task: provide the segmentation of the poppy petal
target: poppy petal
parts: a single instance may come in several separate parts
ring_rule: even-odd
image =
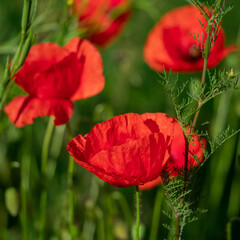
[[[20,86],[27,92],[31,91],[31,87],[30,82],[34,79],[32,78],[36,78],[39,72],[42,72],[48,69],[53,65],[57,64],[57,63],[62,61],[64,58],[68,56],[68,51],[67,51],[58,45],[57,44],[48,42],[49,43],[43,43],[32,46],[27,56],[23,65],[16,75],[15,73],[15,79],[16,83]],[[29,77],[31,77],[31,81],[29,81]]]
[[[104,47],[110,44],[116,38],[117,38],[122,31],[131,15],[132,14],[131,11],[129,11],[122,14],[111,22],[111,23],[107,29],[104,30],[106,31],[101,32],[97,32],[92,34],[89,38],[90,41],[99,46]]]
[[[78,61],[84,64],[83,71],[80,84],[74,94],[72,95],[71,100],[75,101],[76,100],[87,98],[95,95],[102,91],[104,87],[105,81],[103,74],[103,66],[101,56],[98,51],[90,42],[86,40],[82,40],[79,38],[73,38],[64,48],[68,50],[69,52],[73,52],[77,54]]]
[[[32,124],[35,118],[43,116],[55,116],[54,125],[60,125],[66,123],[72,115],[73,111],[73,105],[71,101],[64,100],[48,99],[42,99],[31,97],[20,96],[15,98],[5,107],[4,111],[7,113],[10,120],[12,122],[18,127],[22,127],[26,124]]]
[[[130,16],[132,11],[130,7],[130,0],[91,0],[85,1],[79,0],[75,0],[72,9],[73,13],[74,12],[78,15],[79,27],[85,30],[86,37],[93,43],[101,47],[104,47],[114,40],[121,32],[124,27]]]
[[[156,186],[162,183],[162,179],[160,176],[158,177],[152,181],[150,181],[142,185],[139,185],[139,189],[142,190],[147,190],[151,189]]]
[[[81,137],[71,141],[68,146],[68,149],[70,153],[79,164],[96,175],[103,180],[110,183],[112,185],[119,187],[124,187],[142,184],[158,177],[159,173],[169,157],[169,143],[166,143],[162,134],[151,134],[150,136],[123,144],[119,146],[115,146],[107,150],[102,150],[91,158],[87,160],[87,158],[83,158],[81,154],[79,154],[79,145],[82,146],[85,140]],[[78,148],[78,151],[74,150]]]
[[[174,129],[172,133],[172,139],[171,144],[170,157],[167,163],[167,171],[169,171],[171,176],[178,176],[179,174],[179,170],[183,170],[185,166],[185,139],[180,125],[176,122],[174,122]],[[193,132],[192,134],[193,134],[189,143],[188,164],[188,168],[192,168],[192,167],[196,166],[203,161],[203,157],[204,157],[203,151],[206,147],[206,142],[205,138],[201,139]],[[143,185],[139,186],[140,190],[147,190],[152,188],[156,186],[161,183],[162,183],[162,178],[159,176],[158,178],[150,182],[148,182]]]
[[[148,136],[152,133],[148,126],[146,126],[142,120],[142,117],[138,114],[132,113],[128,113],[130,114],[119,115],[99,124],[95,125],[87,136],[86,148],[89,155],[86,157],[90,158],[94,155],[103,150],[110,149],[112,147],[121,145],[128,142],[142,138]]]
[[[194,39],[193,35],[200,37],[205,41],[206,35],[201,26],[199,21],[206,24],[206,21],[204,17],[197,8],[191,5],[187,5],[176,9],[164,15],[150,32],[144,47],[144,58],[148,65],[156,71],[163,72],[163,68],[168,71],[170,70],[174,72],[187,72],[202,71],[204,60],[200,51],[195,48],[200,42]],[[236,50],[235,45],[226,51],[227,48],[224,46],[225,38],[223,29],[220,29],[213,48],[209,56],[208,67],[214,67],[232,51]]]
[[[49,98],[60,99],[70,99],[74,92],[81,82],[83,64],[79,63],[75,54],[71,53],[61,61],[55,64],[52,64],[47,70],[40,72],[36,72],[31,75],[31,71],[28,75],[27,69],[24,76],[25,89],[31,96],[35,96],[40,98],[44,98],[51,99]]]

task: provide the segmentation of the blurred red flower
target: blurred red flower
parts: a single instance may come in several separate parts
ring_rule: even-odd
[[[77,14],[79,24],[79,28],[84,29],[87,37],[91,42],[99,46],[104,47],[114,40],[120,33],[130,17],[132,11],[131,9],[131,5],[129,0],[75,0],[72,8],[73,12]]]
[[[38,44],[32,47],[22,67],[15,76],[15,82],[29,94],[28,96],[19,96],[13,99],[4,109],[11,121],[18,127],[23,127],[24,125],[33,123],[34,118],[47,115],[50,116],[55,116],[55,125],[65,124],[73,114],[73,105],[72,101],[78,100],[90,97],[103,90],[105,81],[102,73],[103,69],[101,56],[95,47],[86,40],[82,40],[79,38],[74,38],[62,48],[58,45],[53,43],[46,43]]]
[[[84,136],[80,135],[71,140],[67,147],[68,151],[72,155],[76,162],[103,180],[117,187],[124,187],[144,184],[157,178],[165,165],[169,159],[169,152],[171,144],[171,137],[173,133],[175,120],[163,113],[146,113],[141,115],[134,113],[129,113],[124,115],[116,116],[109,120],[94,126],[90,133]]]
[[[197,8],[191,5],[187,5],[176,9],[164,15],[151,31],[147,38],[144,49],[144,56],[145,60],[150,67],[157,71],[162,72],[164,67],[166,71],[172,70],[174,72],[185,72],[202,71],[204,60],[200,51],[195,48],[200,43],[191,36],[194,34],[200,38],[203,37],[203,42],[206,38],[206,34],[199,22],[206,22],[204,17]],[[214,67],[231,52],[237,50],[237,46],[224,47],[225,39],[223,28],[221,28],[213,48],[209,56],[208,63],[208,68]]]
[[[170,176],[178,176],[179,174],[179,170],[184,170],[185,166],[185,138],[182,129],[180,125],[176,120],[174,123],[174,131],[173,131],[171,147],[170,153],[170,157],[167,163],[167,171],[171,172],[170,173]],[[193,132],[192,133],[191,140],[190,140],[188,149],[188,169],[192,168],[192,167],[196,166],[203,161],[204,156],[203,151],[206,147],[206,142],[205,138],[201,139]],[[140,190],[146,190],[152,188],[161,183],[162,183],[162,180],[160,176],[158,178],[154,180],[143,185],[139,186]]]

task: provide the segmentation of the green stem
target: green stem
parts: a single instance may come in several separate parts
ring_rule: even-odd
[[[215,11],[217,11],[220,6],[220,5],[222,1],[223,0],[218,0],[217,4],[216,5]]]
[[[232,240],[232,223],[230,222],[228,222],[226,228],[227,236],[227,240]]]
[[[44,232],[46,220],[46,213],[47,197],[47,192],[45,188],[43,191],[42,189],[40,200],[40,227],[39,240],[43,240],[45,239],[44,236]]]
[[[240,223],[240,218],[238,217],[234,217],[230,219],[227,224],[226,227],[227,236],[227,240],[232,240],[232,222],[235,221],[239,221]]]
[[[54,127],[54,117],[50,117],[49,119],[47,128],[45,134],[43,143],[41,159],[41,172],[44,176],[42,177],[46,177],[47,164],[49,149],[49,147],[52,135]]]
[[[204,64],[202,73],[201,84],[202,90],[205,84],[206,75],[207,71],[207,65],[210,52],[211,45],[213,40],[211,38],[212,29],[212,25],[208,20],[207,33],[207,37],[205,46],[204,59]],[[215,11],[214,9],[213,16],[214,16],[218,14],[218,11],[222,12],[222,9],[219,10],[220,6],[222,2],[222,0],[218,0],[216,4]],[[196,125],[197,120],[199,115],[200,109],[196,111],[195,115],[193,120],[192,127],[195,127]],[[201,103],[201,99],[199,99],[197,109],[200,107]],[[225,3],[225,0],[224,0],[221,8],[223,8]]]
[[[47,161],[48,157],[49,149],[51,138],[53,133],[54,125],[53,117],[50,117],[49,120],[48,125],[46,130],[44,139],[43,143],[41,159],[41,179],[44,183],[42,193],[41,191],[40,204],[40,229],[39,240],[43,240],[44,238],[44,232],[46,220],[46,215],[47,195],[46,183],[47,177]]]
[[[63,16],[63,20],[61,24],[61,29],[60,34],[57,40],[57,41],[59,45],[63,45],[64,43],[64,39],[67,35],[69,28],[69,24],[70,14],[69,5],[66,3],[64,3]]]
[[[175,226],[175,219],[176,218],[172,217],[170,225],[170,229],[172,229],[168,232],[168,236],[167,240],[172,240],[173,239],[172,236],[172,232],[174,232]]]
[[[24,170],[22,165],[21,167],[21,207],[22,205],[21,212],[21,220],[22,236],[22,240],[27,240],[27,198],[26,187],[23,180],[24,176]]]
[[[135,240],[139,240],[139,236],[140,220],[140,197],[139,188],[140,187],[136,186],[136,220],[135,235]]]
[[[69,226],[71,238],[72,239],[74,238],[73,234],[74,224],[74,198],[73,185],[73,181],[74,165],[74,160],[71,155],[69,158],[68,173],[68,180],[69,196],[69,200],[68,198],[69,204]],[[69,141],[73,138],[71,129],[69,123],[66,124],[66,125]]]
[[[105,234],[105,223],[102,211],[99,207],[96,207],[96,208],[95,212],[96,210],[97,222],[97,239],[100,240],[104,240],[106,239]]]
[[[180,220],[179,215],[176,211],[175,216],[175,240],[180,240],[181,239],[180,236]]]
[[[202,90],[205,84],[206,75],[207,71],[207,65],[209,56],[210,48],[211,29],[211,25],[209,24],[208,23],[207,33],[206,46],[204,56],[204,64],[202,73],[201,84]],[[194,128],[196,124],[200,111],[200,109],[196,111],[193,121],[192,126]],[[201,99],[199,99],[197,109],[198,109],[201,104]]]
[[[161,188],[158,188],[157,194],[155,200],[153,212],[152,224],[151,227],[150,236],[149,240],[156,240],[157,238],[158,228],[160,219],[161,209],[162,202],[163,198],[163,192]]]
[[[0,97],[0,110],[2,110],[4,104],[7,99],[10,92],[12,88],[14,81],[14,77],[15,73],[19,70],[25,59],[31,46],[32,42],[32,35],[30,29],[32,24],[32,20],[30,19],[31,15],[32,5],[32,0],[24,0],[23,11],[22,15],[21,28],[21,37],[19,45],[10,66],[9,73],[7,76],[7,79],[4,75],[4,82],[2,83]],[[5,71],[9,68],[8,64],[5,69]]]

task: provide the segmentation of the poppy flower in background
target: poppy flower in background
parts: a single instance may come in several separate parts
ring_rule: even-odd
[[[84,136],[79,135],[71,140],[66,148],[73,157],[77,163],[103,180],[114,186],[121,187],[140,185],[153,180],[158,177],[169,158],[171,142],[171,137],[173,133],[175,120],[163,113],[146,113],[141,115],[134,113],[130,113],[122,115],[116,116],[93,127],[89,134]]]
[[[73,13],[76,13],[78,17],[79,28],[85,30],[86,37],[93,43],[98,46],[104,47],[110,43],[120,34],[130,17],[132,12],[131,5],[129,0],[75,0],[72,9]]]
[[[144,58],[148,65],[153,69],[162,73],[164,67],[165,71],[182,72],[202,71],[204,60],[200,51],[195,48],[199,45],[198,41],[193,38],[193,33],[196,36],[203,37],[203,42],[206,38],[206,34],[203,30],[199,22],[206,22],[205,18],[197,8],[191,5],[187,5],[173,10],[165,14],[150,32],[148,35],[144,48]],[[218,65],[218,63],[224,59],[230,52],[237,50],[237,46],[233,46],[225,47],[225,37],[223,29],[221,28],[209,57],[208,62],[208,68],[212,68]]]
[[[167,163],[167,171],[171,172],[170,173],[170,176],[178,176],[179,174],[179,170],[184,170],[185,166],[185,140],[182,129],[180,125],[176,120],[174,123],[174,131],[173,131],[171,147],[170,153],[170,157]],[[206,147],[206,140],[204,139],[200,139],[194,132],[190,133],[192,134],[191,139],[189,143],[188,162],[188,167],[189,169],[196,166],[203,161],[204,155],[203,151]],[[139,186],[140,190],[145,190],[150,189],[163,182],[160,176],[158,178],[154,180],[143,185]]]
[[[47,115],[50,116],[55,116],[54,124],[58,125],[66,123],[71,117],[73,112],[73,101],[79,100],[93,96],[101,92],[104,87],[105,80],[102,73],[103,69],[101,56],[95,47],[86,40],[82,40],[79,38],[74,38],[67,43],[63,48],[54,43],[43,43],[35,45],[31,48],[27,57],[22,67],[14,77],[17,84],[28,93],[28,96],[19,96],[13,99],[4,109],[10,120],[18,127],[22,127],[26,124],[31,124],[35,118]]]

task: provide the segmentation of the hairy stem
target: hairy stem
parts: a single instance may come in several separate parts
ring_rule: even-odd
[[[69,227],[71,238],[72,239],[74,238],[73,234],[74,224],[74,200],[73,183],[74,163],[74,159],[69,154],[70,158],[69,156],[68,174],[68,186],[69,194],[68,199],[69,213],[69,217],[68,222],[69,220]],[[68,121],[68,123],[66,125],[69,141],[73,138],[71,128]]]
[[[139,188],[140,187],[136,186],[136,220],[135,235],[135,240],[139,240],[139,236],[140,220],[140,197]]]
[[[49,120],[48,125],[46,130],[44,139],[43,143],[41,159],[41,177],[44,183],[42,193],[41,191],[40,204],[40,229],[39,240],[43,240],[44,238],[44,232],[46,220],[46,215],[47,195],[46,183],[47,177],[47,162],[49,150],[50,143],[54,128],[54,126],[53,117],[50,117]]]

